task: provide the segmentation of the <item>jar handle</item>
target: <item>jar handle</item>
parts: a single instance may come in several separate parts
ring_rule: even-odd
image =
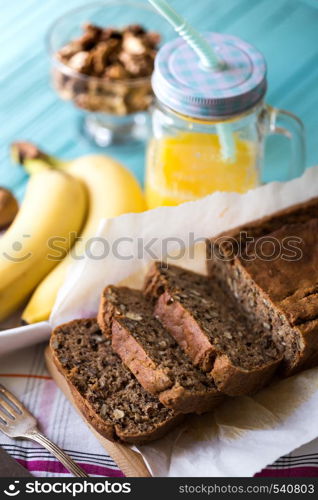
[[[300,118],[292,113],[272,106],[266,105],[266,109],[268,117],[268,122],[267,135],[281,135],[290,140],[291,146],[291,156],[289,178],[290,180],[299,176],[304,172],[306,157],[305,132],[304,125]]]

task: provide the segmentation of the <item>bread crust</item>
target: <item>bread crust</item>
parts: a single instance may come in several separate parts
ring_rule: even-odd
[[[80,323],[86,324],[87,319],[81,320],[74,320],[59,326],[52,333],[50,344],[50,349],[53,361],[58,370],[67,382],[73,397],[75,404],[89,424],[100,434],[107,439],[114,442],[118,441],[131,444],[143,444],[158,439],[166,434],[170,430],[180,423],[181,423],[184,417],[182,414],[176,414],[162,422],[150,431],[137,434],[122,430],[116,423],[109,423],[100,417],[89,402],[79,391],[69,379],[66,372],[61,363],[52,344],[57,329],[65,327],[70,328],[74,325]]]
[[[184,421],[185,415],[180,413],[162,423],[161,423],[150,433],[141,435],[131,434],[133,433],[127,434],[120,429],[115,425],[116,432],[119,439],[123,442],[129,444],[142,445],[164,437],[169,431],[173,429],[179,425]]]
[[[123,327],[114,318],[112,325],[112,348],[119,356],[125,365],[129,368],[146,391],[157,395],[169,388],[173,385],[173,381],[166,375],[164,371],[159,368],[147,354],[140,344],[135,339],[128,330]]]
[[[203,391],[198,391],[194,393],[177,384],[175,384],[172,388],[161,393],[160,392],[159,398],[162,404],[169,408],[175,409],[177,408],[179,412],[184,414],[191,413],[202,414],[211,411],[224,401],[224,394],[216,390],[211,398],[211,394]]]
[[[214,242],[223,237],[223,236],[227,236],[236,238],[239,233],[246,232],[248,236],[252,234],[258,237],[276,230],[284,225],[294,223],[306,221],[310,218],[314,218],[318,217],[318,197],[315,197],[303,203],[295,204],[291,206],[247,223],[222,232],[211,238],[207,239],[207,243]]]
[[[216,358],[211,374],[214,379],[219,390],[230,396],[241,396],[255,393],[268,384],[275,373],[280,362],[280,360],[269,363],[267,365],[248,371],[234,365],[227,356],[221,355]]]
[[[159,317],[162,324],[172,335],[186,354],[190,357],[195,366],[199,366],[205,373],[211,371],[216,355],[215,347],[211,344],[206,336],[193,317],[179,302],[175,301],[168,305],[173,299],[167,289],[159,298],[155,306],[155,314]]]
[[[107,300],[105,293],[106,288],[104,289],[101,296],[99,306],[97,317],[97,321],[99,326],[105,336],[106,335],[109,339],[111,336],[111,329],[109,325],[111,324],[111,319],[114,315],[115,309],[112,305],[113,304],[108,303]]]

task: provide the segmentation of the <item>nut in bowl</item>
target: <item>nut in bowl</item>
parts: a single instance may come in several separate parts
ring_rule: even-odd
[[[48,42],[52,65],[52,79],[54,88],[62,99],[70,101],[84,113],[83,131],[98,145],[103,147],[113,144],[144,140],[147,136],[147,112],[153,100],[151,81],[155,57],[161,41],[167,39],[167,29],[162,20],[151,8],[146,5],[124,0],[112,0],[107,2],[92,4],[72,11],[56,21],[49,32]]]

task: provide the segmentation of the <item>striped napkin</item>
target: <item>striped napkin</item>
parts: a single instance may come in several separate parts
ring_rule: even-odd
[[[18,351],[0,360],[0,382],[8,389],[14,393],[37,418],[42,432],[63,449],[92,477],[122,477],[123,474],[69,403],[49,375],[46,369],[43,355],[44,345],[39,345]],[[0,433],[0,445],[14,458],[34,475],[38,477],[67,477],[71,476],[59,462],[46,450],[29,441],[14,441]],[[318,477],[318,439],[277,460],[277,461],[255,476],[287,477],[302,477],[307,476]]]

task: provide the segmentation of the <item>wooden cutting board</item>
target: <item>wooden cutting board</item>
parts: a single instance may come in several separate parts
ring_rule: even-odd
[[[127,477],[150,477],[151,475],[141,455],[138,453],[132,450],[126,445],[114,443],[108,440],[98,433],[88,422],[77,407],[68,385],[64,378],[57,369],[52,359],[52,358],[49,348],[48,346],[45,351],[45,357],[48,370],[53,379],[73,406],[79,413],[86,424],[100,442],[107,452]]]

